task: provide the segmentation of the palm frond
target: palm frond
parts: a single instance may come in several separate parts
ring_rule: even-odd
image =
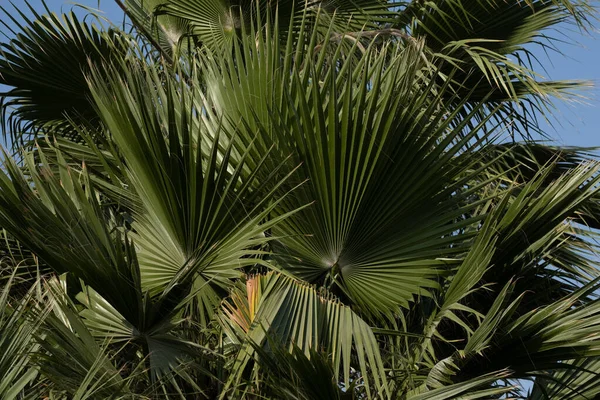
[[[288,347],[293,351],[301,351],[307,358],[318,349],[331,356],[335,382],[340,381],[347,387],[353,386],[350,374],[352,367],[359,371],[368,396],[387,397],[386,378],[375,337],[367,324],[349,308],[340,303],[335,297],[325,291],[319,291],[305,284],[276,273],[250,277],[247,282],[246,297],[239,293],[235,294],[234,299],[239,308],[225,302],[221,323],[227,330],[229,339],[240,346],[238,353],[233,366],[230,384],[240,384],[244,376],[244,371],[255,355],[255,347],[269,344],[269,338]],[[356,361],[352,354],[353,348],[357,352]]]
[[[35,301],[36,287],[32,287],[21,299],[15,301],[11,298],[10,293],[16,271],[11,276],[2,286],[2,291],[0,295],[0,348],[3,354],[0,360],[0,396],[5,399],[17,399],[25,393],[25,389],[37,378],[38,370],[31,364],[31,355],[37,348],[35,337],[36,331],[46,318],[47,310],[38,314],[36,320],[32,319],[28,309],[30,304]]]
[[[233,279],[241,276],[240,268],[263,263],[261,257],[268,253],[260,247],[272,239],[265,236],[264,232],[299,210],[291,210],[286,214],[268,218],[269,214],[286,196],[274,199],[278,189],[292,172],[287,171],[283,177],[271,173],[271,179],[261,180],[260,170],[267,167],[261,162],[250,173],[246,174],[244,161],[252,146],[242,152],[234,147],[235,143],[229,139],[221,153],[220,136],[227,138],[227,131],[217,130],[210,148],[204,148],[202,135],[213,133],[202,120],[204,110],[195,108],[194,93],[175,77],[162,78],[153,68],[131,66],[124,79],[115,73],[108,81],[96,73],[92,82],[92,92],[102,118],[126,164],[125,173],[144,208],[133,215],[132,234],[138,248],[142,288],[153,293],[162,292],[164,297],[184,281],[190,283],[198,273],[209,283],[206,289],[216,286],[229,287]],[[234,151],[242,157],[234,163],[229,163]]]
[[[553,27],[573,25],[584,30],[593,26],[595,11],[590,1],[559,0],[555,1],[453,0],[443,2],[433,1],[414,1],[401,10],[398,17],[397,26],[415,36],[424,38],[428,49],[442,60],[442,76],[451,77],[461,98],[468,96],[475,102],[484,101],[504,104],[508,113],[503,117],[514,119],[518,133],[527,137],[543,133],[538,129],[536,119],[541,115],[550,114],[551,106],[550,97],[568,98],[589,84],[582,81],[550,81],[533,69],[539,61],[531,50],[532,46],[539,45],[545,50],[554,50],[554,41],[561,40],[559,31],[552,32]],[[515,107],[524,107],[523,111],[511,116],[510,112]],[[454,72],[455,67],[459,67],[459,72]]]
[[[54,135],[76,138],[77,134],[71,129],[69,119],[81,124],[96,126],[98,122],[94,108],[89,98],[90,93],[85,77],[90,71],[90,66],[98,66],[124,57],[126,51],[119,32],[111,30],[105,31],[98,27],[99,21],[94,24],[80,21],[73,12],[59,15],[51,12],[46,6],[46,14],[42,15],[26,1],[25,5],[33,15],[33,20],[15,6],[13,14],[9,8],[0,7],[0,11],[8,21],[2,23],[8,32],[13,32],[14,38],[0,45],[0,83],[8,86],[9,90],[1,95],[2,126],[11,126],[9,131],[12,142],[15,146],[25,143],[30,136],[40,130],[51,127]],[[8,23],[9,19],[20,31],[14,31]]]

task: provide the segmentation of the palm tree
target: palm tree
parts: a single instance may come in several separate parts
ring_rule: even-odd
[[[5,399],[449,399],[462,398],[591,399],[600,396],[600,319],[598,246],[600,165],[591,149],[549,146],[537,118],[552,118],[552,98],[576,98],[586,82],[548,81],[537,75],[533,46],[554,49],[556,30],[571,26],[584,31],[594,25],[594,8],[585,0],[440,0],[403,2],[369,1],[116,0],[129,19],[121,29],[96,18],[0,6],[8,36],[0,46],[0,82],[8,87],[1,103],[4,131],[9,144],[0,174],[0,215],[3,289],[0,298],[0,394]]]

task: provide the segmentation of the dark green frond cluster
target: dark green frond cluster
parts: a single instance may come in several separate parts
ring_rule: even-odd
[[[533,139],[543,134],[536,118],[551,118],[551,97],[576,96],[585,83],[549,81],[539,75],[531,46],[553,47],[553,30],[567,23],[586,31],[595,23],[595,10],[588,1],[434,0],[405,2],[365,1],[116,0],[134,26],[130,32],[73,14],[57,15],[27,3],[32,17],[17,7],[0,6],[7,37],[0,45],[0,83],[9,88],[2,94],[3,129],[15,156],[4,150],[0,175],[0,397],[4,399],[504,399],[592,399],[600,395],[600,265],[598,259],[600,164],[593,149],[560,147]]]

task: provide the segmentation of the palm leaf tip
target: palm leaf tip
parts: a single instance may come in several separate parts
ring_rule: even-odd
[[[591,149],[562,148],[535,141],[515,143],[511,134],[533,135],[541,128],[531,117],[551,109],[547,95],[563,93],[571,84],[540,80],[526,50],[562,23],[585,27],[592,17],[585,1],[444,0],[395,3],[369,0],[292,3],[207,0],[117,1],[133,23],[130,33],[78,20],[73,15],[35,14],[33,20],[5,7],[20,24],[4,46],[0,72],[11,71],[14,87],[6,115],[21,127],[17,159],[5,154],[0,179],[0,352],[0,397],[10,399],[56,398],[299,399],[484,399],[494,398],[577,399],[598,396],[599,323],[597,238],[600,165]],[[32,90],[55,91],[56,100],[35,95]],[[534,382],[530,394],[518,385],[524,381]]]
[[[89,100],[90,94],[86,80],[91,65],[109,64],[115,60],[123,57],[126,51],[125,45],[121,41],[121,36],[111,29],[107,31],[98,28],[97,24],[79,20],[75,13],[59,14],[52,13],[46,8],[48,14],[40,15],[27,1],[25,4],[33,15],[33,20],[19,10],[19,19],[15,18],[8,8],[1,7],[0,11],[8,18],[3,24],[11,32],[10,20],[21,32],[14,32],[15,38],[0,44],[0,83],[7,85],[10,89],[2,95],[2,124],[11,128],[7,131],[11,136],[11,141],[16,146],[46,127],[52,127],[54,134],[71,138],[77,137],[77,132],[70,127],[72,122],[96,126],[98,122],[93,104]]]

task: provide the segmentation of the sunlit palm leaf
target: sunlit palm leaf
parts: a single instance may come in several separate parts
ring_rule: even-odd
[[[528,66],[534,56],[524,46],[533,43],[551,47],[553,38],[543,31],[559,22],[573,22],[581,27],[588,27],[591,22],[588,16],[592,6],[587,1],[575,2],[566,0],[550,1],[513,1],[479,0],[472,1],[452,0],[441,2],[431,1],[411,3],[400,15],[400,21],[412,24],[410,28],[412,34],[418,37],[424,36],[428,47],[451,58],[463,69],[466,89],[470,90],[473,84],[477,84],[483,75],[489,87],[481,87],[474,92],[484,96],[488,94],[490,86],[499,90],[499,95],[515,99],[526,93],[534,94],[544,92],[547,82],[541,86]],[[508,56],[514,56],[517,61],[513,62]],[[457,75],[455,79],[462,83]],[[524,89],[525,93],[518,93]]]
[[[225,326],[230,326],[230,339],[241,344],[239,351],[234,363],[231,383],[239,383],[243,377],[244,371],[254,354],[254,346],[266,343],[269,336],[276,341],[301,350],[307,357],[311,355],[311,350],[322,349],[332,357],[335,380],[342,378],[346,387],[351,387],[350,370],[352,366],[361,372],[367,392],[372,395],[386,397],[386,379],[376,340],[369,326],[355,313],[326,291],[319,291],[314,288],[279,274],[271,273],[264,276],[256,276],[249,278],[247,285],[246,299],[237,294],[238,302],[242,307],[237,309],[226,303],[224,312],[231,318],[223,318],[221,323]],[[357,361],[351,354],[355,348]],[[232,318],[235,313],[239,318]]]
[[[574,365],[572,369],[563,369],[550,374],[546,378],[543,373],[537,379],[529,397],[532,400],[556,400],[561,399],[568,400],[582,398],[593,398],[600,393],[600,360],[596,357],[590,357],[585,359],[581,359],[574,362],[567,362]]]
[[[51,306],[53,312],[45,319],[42,329],[38,332],[41,349],[36,356],[36,363],[47,379],[54,384],[54,390],[69,394],[74,399],[84,399],[101,397],[108,398],[118,398],[129,392],[126,381],[122,379],[117,368],[113,365],[106,352],[107,348],[99,346],[75,311],[75,306],[68,299],[61,285],[57,279],[47,285],[46,300]]]
[[[47,310],[39,314],[37,320],[31,319],[28,310],[29,305],[35,301],[35,290],[30,290],[23,298],[12,302],[9,295],[13,282],[14,275],[2,285],[2,292],[0,296],[0,350],[2,354],[0,361],[0,396],[4,399],[10,400],[19,398],[25,392],[25,388],[38,376],[38,371],[31,363],[31,353],[37,349],[37,344],[34,340],[36,331],[46,318]]]
[[[134,20],[148,21],[144,14],[151,15],[161,28],[162,34],[175,44],[187,36],[191,36],[197,45],[201,44],[212,49],[222,49],[232,42],[235,36],[243,31],[250,32],[253,22],[266,21],[276,15],[282,27],[296,29],[301,26],[302,16],[309,18],[314,29],[326,32],[334,14],[337,28],[351,32],[360,31],[367,26],[374,27],[381,23],[393,21],[393,13],[389,11],[391,6],[386,1],[376,0],[365,0],[355,1],[337,0],[324,2],[316,1],[302,1],[297,3],[287,0],[282,0],[274,2],[245,0],[169,0],[165,1],[147,0],[128,0],[125,4],[132,10],[142,10],[133,14]]]
[[[202,136],[211,133],[202,120],[203,110],[195,108],[194,93],[173,77],[161,78],[153,68],[132,67],[123,81],[116,73],[108,83],[99,75],[95,76],[92,91],[102,119],[126,162],[126,174],[143,205],[143,210],[134,213],[133,236],[139,249],[142,287],[154,293],[162,292],[164,296],[185,280],[190,283],[194,275],[199,274],[208,282],[207,291],[214,284],[227,286],[231,280],[240,276],[240,268],[262,262],[261,257],[265,252],[260,246],[270,240],[263,232],[288,216],[282,215],[270,220],[264,220],[286,195],[274,200],[275,192],[287,176],[279,177],[274,173],[271,179],[257,180],[267,175],[257,173],[264,165],[260,162],[250,174],[245,173],[244,159],[253,147],[237,152],[241,157],[234,166],[229,163],[234,147],[232,142],[220,153],[220,135],[226,138],[227,132],[217,131],[212,147],[204,150]],[[155,82],[155,86],[148,86],[148,82]]]

